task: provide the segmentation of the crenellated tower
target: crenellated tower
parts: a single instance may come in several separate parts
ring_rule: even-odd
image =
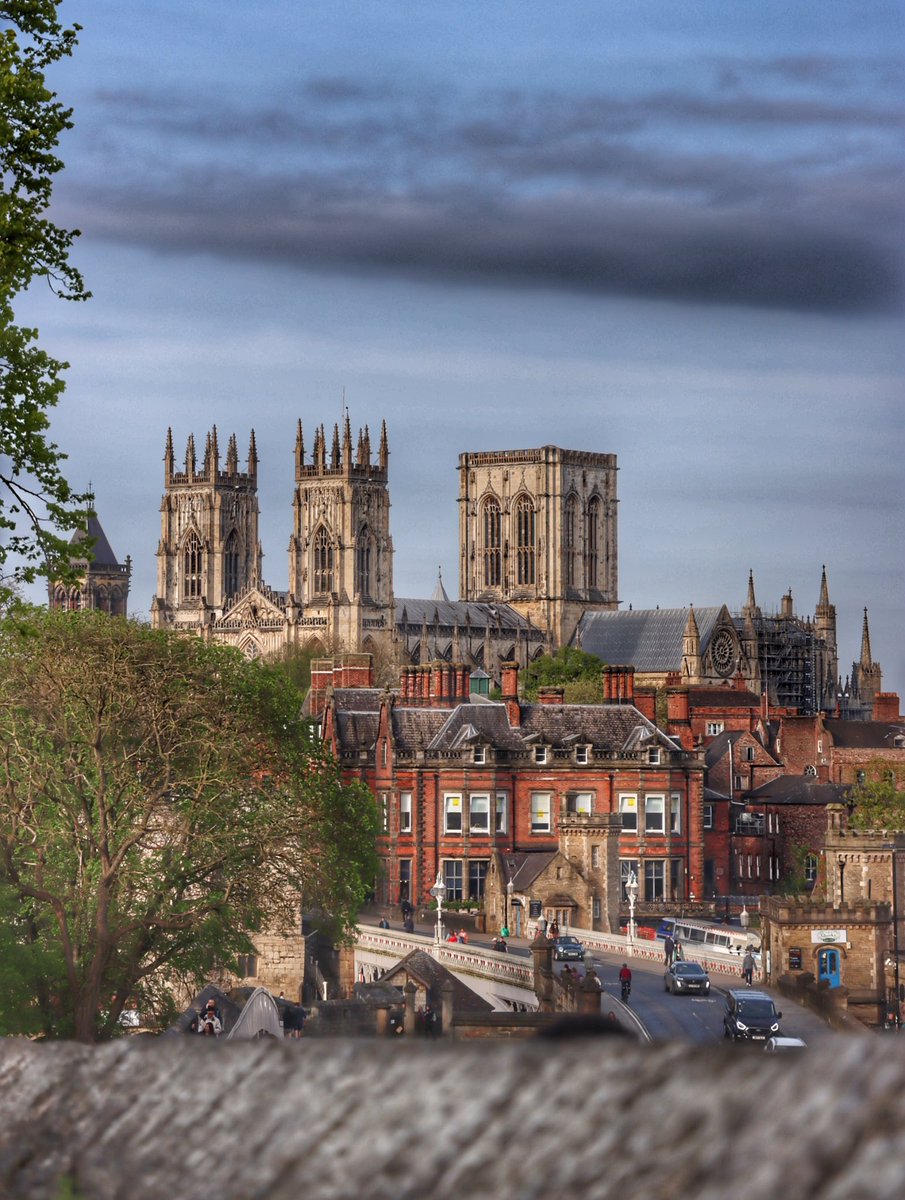
[[[293,531],[289,547],[289,602],[300,615],[298,622],[330,647],[369,651],[390,643],[396,634],[392,571],[392,545],[389,522],[388,461],[389,455],[386,426],[383,422],[375,461],[368,427],[359,430],[354,445],[348,413],[340,426],[335,424],[330,442],[322,424],[315,430],[310,460],[307,460],[301,420],[297,427],[293,508]]]
[[[235,434],[231,435],[222,465],[216,426],[207,434],[202,462],[197,461],[194,434],[188,436],[183,469],[177,470],[171,428],[167,433],[164,460],[164,494],[161,506],[161,537],[157,552],[158,570],[157,593],[152,603],[152,623],[156,628],[173,625],[189,627],[210,626],[241,591],[260,579],[262,554],[258,537],[257,454],[254,430],[250,436],[246,470],[241,472]]]

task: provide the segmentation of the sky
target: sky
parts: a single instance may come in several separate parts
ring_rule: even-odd
[[[257,435],[264,577],[273,588],[287,587],[295,423],[332,426],[347,403],[353,426],[388,424],[396,596],[430,596],[440,568],[449,594],[457,594],[458,453],[554,444],[619,456],[619,590],[623,606],[743,605],[751,568],[761,609],[775,612],[790,588],[799,615],[814,613],[823,563],[837,612],[841,671],[859,656],[864,606],[885,688],[905,695],[903,504],[903,6],[871,0],[507,2],[278,0],[63,0],[62,18],[84,26],[73,58],[54,70],[51,84],[75,113],[54,195],[54,219],[83,232],[72,253],[94,299],[70,306],[35,288],[17,315],[39,326],[45,348],[72,364],[52,429],[75,487],[93,487],[99,517],[116,554],[133,558],[132,611],[147,617],[155,587],[166,428],[172,425],[178,458],[189,434]]]

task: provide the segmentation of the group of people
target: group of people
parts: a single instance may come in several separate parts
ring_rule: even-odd
[[[202,1012],[193,1018],[189,1026],[189,1032],[211,1037],[220,1037],[223,1031],[222,1015],[215,1001],[212,997],[206,1003]]]
[[[665,964],[668,969],[674,961],[682,961],[684,954],[680,940],[668,934],[664,942],[664,954]]]

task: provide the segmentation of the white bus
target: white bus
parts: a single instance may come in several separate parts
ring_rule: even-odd
[[[670,935],[685,947],[705,947],[718,949],[741,956],[750,948],[753,952],[758,953],[760,949],[760,939],[755,931],[736,929],[722,925],[682,918],[666,917],[661,920],[655,937],[663,939]]]

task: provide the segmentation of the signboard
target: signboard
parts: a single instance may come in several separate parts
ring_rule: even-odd
[[[821,930],[811,930],[811,940],[812,944],[832,944],[845,943],[848,941],[847,930],[839,930],[821,929]]]
[[[802,949],[799,947],[790,947],[788,952],[789,956],[789,970],[802,970]]]
[[[530,900],[529,905],[529,917],[532,919],[538,919],[542,914],[543,906],[541,900]]]

